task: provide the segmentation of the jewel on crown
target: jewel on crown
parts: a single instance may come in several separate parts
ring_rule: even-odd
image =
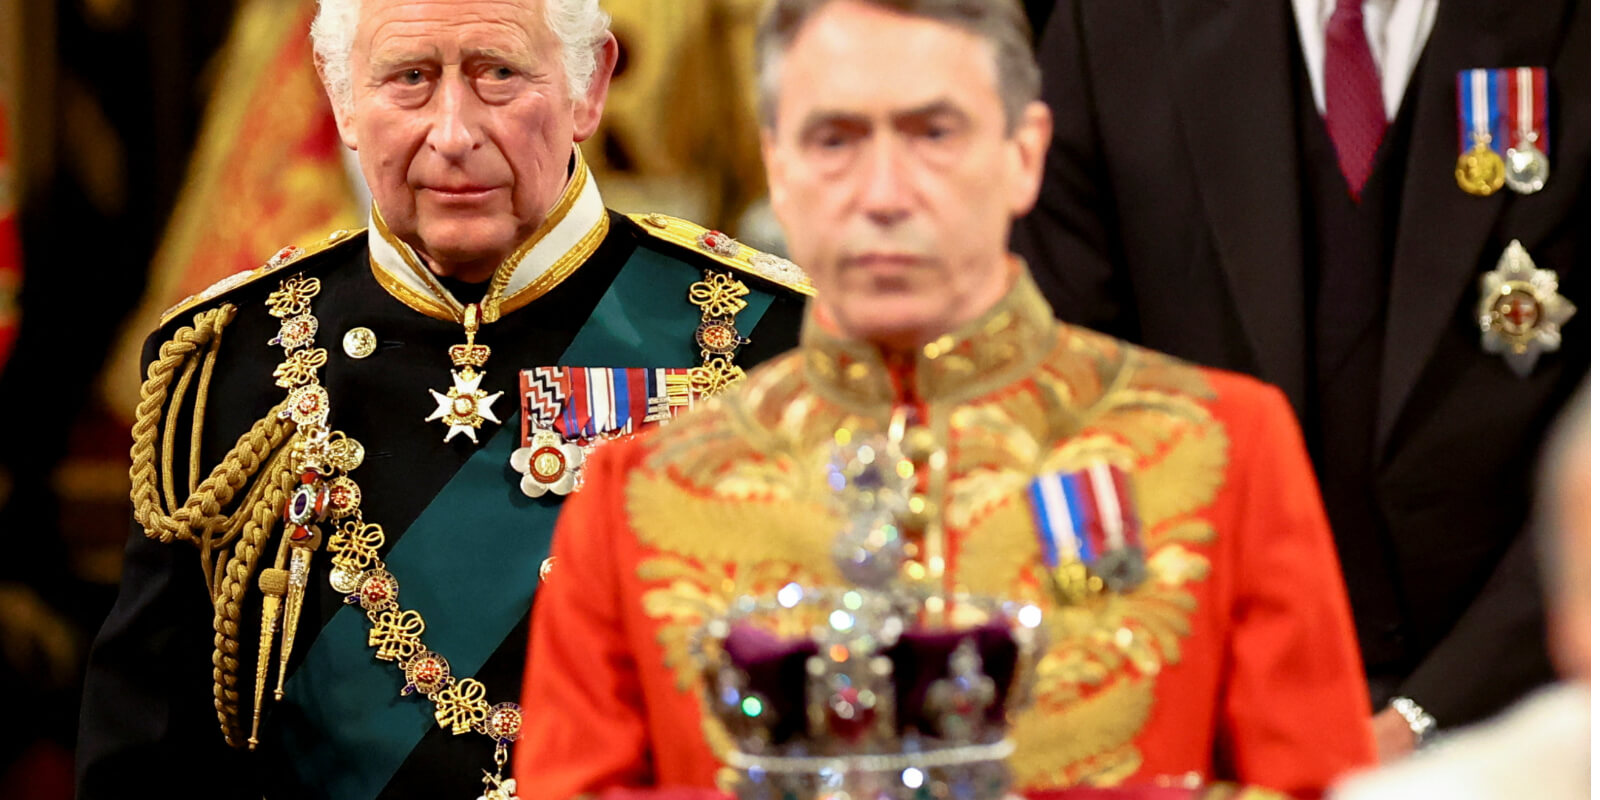
[[[1042,646],[1039,607],[993,598],[956,594],[901,579],[910,553],[902,525],[916,473],[898,446],[905,420],[897,418],[887,435],[864,436],[844,430],[836,435],[826,477],[834,503],[846,523],[831,548],[833,560],[847,587],[806,587],[791,582],[770,598],[738,597],[727,615],[712,620],[693,636],[689,645],[701,666],[706,704],[734,742],[725,760],[740,775],[734,792],[743,800],[996,800],[1010,789],[1005,759],[1013,750],[1007,719],[1028,701],[1032,669]]]

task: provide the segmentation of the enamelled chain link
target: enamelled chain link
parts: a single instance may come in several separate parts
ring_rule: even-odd
[[[296,423],[305,445],[296,455],[303,465],[301,487],[289,498],[285,518],[291,543],[299,536],[310,542],[309,551],[320,538],[314,523],[327,520],[336,526],[327,546],[331,554],[330,585],[352,605],[359,605],[369,621],[368,643],[377,659],[394,663],[404,674],[403,696],[420,695],[434,703],[436,723],[456,735],[477,731],[495,742],[495,774],[484,773],[486,787],[501,787],[510,744],[520,737],[523,717],[518,703],[489,704],[485,685],[474,678],[453,676],[448,660],[422,643],[426,622],[418,611],[399,606],[399,581],[387,569],[380,555],[386,540],[382,526],[363,519],[360,487],[349,475],[363,460],[365,448],[353,438],[327,429],[329,396],[317,382],[316,368],[326,362],[325,350],[304,351],[311,344],[318,326],[309,304],[321,287],[316,280],[296,276],[286,279],[268,301],[270,312],[283,320],[281,334],[271,343],[284,345],[287,358],[279,372],[294,379],[286,412]],[[292,567],[288,582],[304,584],[310,561]]]

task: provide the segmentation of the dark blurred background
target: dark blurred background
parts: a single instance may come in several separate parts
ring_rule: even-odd
[[[0,682],[8,709],[0,734],[0,798],[69,798],[81,665],[88,644],[114,598],[128,525],[128,430],[138,387],[137,348],[161,310],[227,274],[255,266],[284,244],[303,243],[365,219],[360,187],[351,184],[311,67],[305,33],[315,0],[0,0],[0,426]],[[778,240],[765,204],[751,105],[750,39],[762,0],[603,0],[624,49],[604,127],[584,149],[612,208],[672,212],[771,247]],[[1038,31],[1055,0],[1025,2]]]

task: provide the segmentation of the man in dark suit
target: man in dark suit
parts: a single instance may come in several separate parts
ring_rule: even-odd
[[[1541,641],[1539,600],[1524,526],[1536,444],[1589,365],[1589,5],[1581,0],[1275,0],[1187,2],[1061,0],[1042,37],[1039,53],[1056,126],[1040,203],[1014,236],[1057,315],[1200,363],[1253,373],[1283,387],[1302,419],[1339,547],[1371,686],[1380,749],[1390,756],[1409,750],[1432,730],[1482,718],[1550,676]],[[1549,91],[1530,95],[1547,119],[1548,180],[1534,193],[1470,194],[1452,173],[1464,149],[1457,76],[1484,67],[1493,80],[1515,81],[1517,67],[1545,67]],[[1517,253],[1516,241],[1556,285],[1525,310],[1561,335],[1534,349],[1536,364],[1505,358],[1510,310],[1484,298],[1509,286],[1497,266]]]

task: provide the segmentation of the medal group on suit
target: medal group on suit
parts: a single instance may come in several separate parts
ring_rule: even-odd
[[[1548,73],[1543,67],[1519,67],[1507,69],[1472,69],[1459,73],[1457,85],[1463,151],[1456,162],[1455,177],[1461,189],[1472,196],[1488,198],[1505,187],[1521,195],[1532,195],[1542,190],[1551,176]],[[1538,269],[1519,240],[1511,241],[1494,269],[1484,274],[1481,281],[1478,324],[1483,333],[1484,351],[1503,355],[1508,365],[1520,376],[1528,376],[1541,353],[1560,349],[1560,328],[1576,313],[1573,304],[1560,294],[1556,273]]]

